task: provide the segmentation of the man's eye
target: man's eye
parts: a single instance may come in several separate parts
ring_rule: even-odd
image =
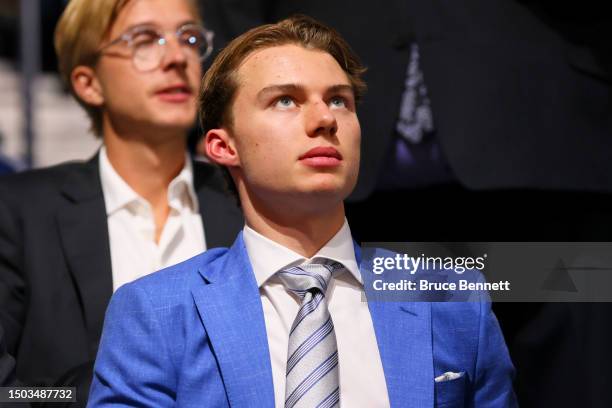
[[[283,96],[279,98],[276,101],[275,105],[279,107],[286,108],[292,107],[296,105],[295,104],[292,98],[288,96]]]
[[[195,30],[186,30],[181,33],[180,39],[183,44],[190,47],[196,48],[201,46],[205,42],[205,38],[199,31]]]
[[[152,45],[159,41],[159,35],[153,31],[140,31],[142,32],[135,33],[132,38],[132,44],[135,46],[145,46]]]
[[[347,103],[344,97],[334,97],[330,100],[330,105],[333,107],[347,108]]]

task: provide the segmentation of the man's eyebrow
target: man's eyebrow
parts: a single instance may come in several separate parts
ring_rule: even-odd
[[[355,87],[354,89],[352,85],[343,84],[339,84],[341,85],[335,85],[329,88],[327,91],[328,94],[348,93],[351,94],[352,98],[355,99]]]
[[[257,97],[259,99],[265,98],[268,94],[287,93],[300,92],[304,92],[305,87],[299,84],[289,83],[291,84],[280,84],[272,85],[265,87],[258,92]],[[343,92],[347,92],[354,93],[354,90],[352,86],[347,84],[338,84],[330,86],[326,91],[326,94],[332,93]]]
[[[346,84],[337,84],[339,85],[334,85],[330,87],[327,91],[328,93],[345,92],[349,92],[354,95],[354,90],[353,86]]]
[[[304,87],[300,85],[296,84],[278,84],[274,85],[266,86],[257,93],[257,98],[260,99],[266,98],[265,97],[270,94],[285,93],[290,93],[298,91],[303,91]]]
[[[123,32],[130,31],[137,28],[152,28],[156,29],[161,30],[161,27],[154,21],[147,20],[129,25]],[[177,31],[181,27],[188,24],[199,24],[193,19],[188,19],[183,21],[176,25]]]

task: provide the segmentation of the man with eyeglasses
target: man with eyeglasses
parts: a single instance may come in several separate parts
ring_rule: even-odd
[[[105,310],[112,293],[125,283],[191,257],[209,248],[229,245],[243,225],[242,216],[231,198],[225,195],[223,181],[213,166],[192,161],[186,151],[186,135],[196,118],[196,98],[201,75],[201,63],[212,51],[212,34],[201,26],[197,8],[189,0],[72,0],[67,6],[56,28],[55,44],[61,72],[72,93],[91,119],[93,133],[102,140],[102,146],[93,159],[84,163],[70,163],[0,179],[0,325],[4,328],[9,353],[17,358],[17,377],[23,384],[62,385],[80,382],[86,388],[91,377],[89,362],[95,358]]]

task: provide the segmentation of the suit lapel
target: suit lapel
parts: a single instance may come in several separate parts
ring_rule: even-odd
[[[67,200],[59,209],[56,217],[62,245],[69,269],[75,283],[82,308],[89,341],[89,349],[92,360],[95,356],[102,328],[106,308],[112,293],[112,278],[108,229],[104,202],[98,168],[98,155],[69,176],[62,187],[62,193]]]
[[[226,256],[227,262],[214,270],[201,270],[200,273],[208,284],[196,286],[192,292],[200,317],[219,363],[229,402],[232,407],[252,406],[255,400],[261,406],[274,406],[273,384],[266,330],[259,292],[240,233],[238,238]],[[391,406],[434,407],[434,384],[431,315],[431,304],[426,302],[403,303],[374,301],[368,302],[381,358]],[[360,250],[356,248],[357,257],[360,262]]]
[[[408,406],[417,408],[434,407],[434,382],[432,344],[431,311],[430,304],[425,302],[411,303],[404,303],[377,301],[368,303],[375,331],[391,406],[396,407]]]
[[[193,162],[194,176],[194,186],[198,199],[199,211],[204,225],[207,248],[224,247],[229,247],[244,224],[242,214],[231,197],[226,194],[222,186],[223,181],[218,169],[210,165],[195,161]]]
[[[375,332],[386,381],[389,400],[392,407],[399,407],[408,406],[418,408],[434,407],[434,375],[433,358],[431,304],[427,302],[399,302],[368,299],[368,304]],[[357,262],[361,265],[361,250],[355,242],[355,251]],[[372,279],[363,278],[364,284],[368,284]]]
[[[226,256],[227,261],[215,270],[201,270],[200,273],[208,284],[198,285],[192,292],[198,311],[218,361],[229,402],[231,407],[256,406],[274,406],[274,392],[269,351],[265,324],[259,292],[243,241],[241,232]]]

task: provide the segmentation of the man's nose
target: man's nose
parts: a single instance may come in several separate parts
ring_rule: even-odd
[[[186,53],[187,51],[180,43],[178,39],[174,36],[170,36],[166,38],[164,55],[162,59],[162,67],[165,69],[172,67],[180,67],[184,68],[187,63],[187,57]]]
[[[311,138],[319,135],[332,136],[337,132],[337,123],[336,118],[333,112],[325,101],[320,100],[311,104],[307,109],[306,128],[307,133]]]

